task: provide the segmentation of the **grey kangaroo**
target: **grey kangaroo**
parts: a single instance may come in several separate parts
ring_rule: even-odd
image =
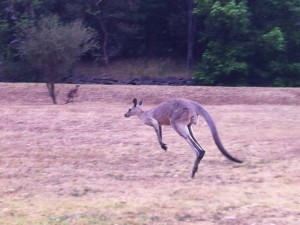
[[[215,143],[223,155],[227,157],[228,159],[237,163],[242,163],[243,161],[233,157],[226,151],[221,142],[215,125],[211,117],[205,109],[199,104],[193,101],[188,100],[184,99],[171,99],[161,103],[156,106],[150,110],[144,111],[139,107],[143,104],[143,100],[139,101],[135,98],[133,100],[133,105],[124,116],[127,117],[134,116],[138,116],[145,124],[153,127],[156,133],[158,141],[162,149],[167,150],[167,146],[162,140],[162,125],[171,125],[180,136],[184,138],[191,147],[196,154],[196,159],[193,168],[191,177],[194,178],[195,174],[198,170],[198,166],[205,153],[204,149],[199,144],[194,136],[192,129],[192,125],[197,124],[199,115],[203,117],[206,121],[211,131]]]
[[[66,104],[72,102],[73,102],[75,97],[78,97],[78,88],[81,86],[77,84],[75,87],[76,88],[71,89],[68,93],[67,95],[67,99],[65,103]]]

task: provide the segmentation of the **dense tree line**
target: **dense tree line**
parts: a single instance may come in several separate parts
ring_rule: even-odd
[[[42,0],[1,0],[0,5],[0,57],[1,64],[16,62],[22,59],[19,45],[25,40],[32,28],[37,26],[42,19],[48,16],[55,15],[65,24],[80,20],[85,27],[90,27],[96,30],[99,47],[90,51],[82,56],[82,60],[91,60],[99,59],[108,66],[111,60],[133,57],[145,57],[154,58],[163,57],[182,58],[186,59],[187,66],[193,69],[195,78],[203,84],[214,85],[239,85],[300,86],[300,0],[162,0]]]

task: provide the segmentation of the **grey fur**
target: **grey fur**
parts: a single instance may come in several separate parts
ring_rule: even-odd
[[[65,103],[66,104],[72,102],[73,102],[75,97],[78,97],[78,88],[81,86],[77,84],[75,87],[76,88],[71,89],[68,93],[67,95],[67,99]]]
[[[153,127],[156,133],[157,138],[160,145],[162,149],[167,150],[167,146],[162,140],[162,133],[161,126],[166,125],[171,125],[180,136],[184,138],[194,151],[196,154],[196,159],[193,168],[191,177],[194,178],[195,174],[198,170],[198,166],[205,153],[204,149],[199,144],[194,136],[192,129],[192,125],[196,125],[198,122],[198,116],[202,116],[206,121],[211,131],[215,143],[223,155],[227,157],[230,160],[238,163],[242,163],[242,161],[233,157],[226,151],[221,142],[215,125],[211,117],[205,109],[201,105],[196,102],[185,99],[178,99],[176,98],[168,100],[159,104],[150,110],[144,111],[139,107],[142,105],[142,101],[138,102],[135,97],[133,100],[133,105],[124,116],[127,117],[134,116],[138,116],[145,124]]]

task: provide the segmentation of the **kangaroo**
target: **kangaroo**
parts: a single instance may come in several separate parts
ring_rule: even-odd
[[[202,116],[206,121],[211,131],[215,143],[223,155],[227,157],[230,160],[237,163],[242,163],[243,161],[233,157],[226,151],[221,142],[214,122],[209,114],[201,105],[196,102],[185,99],[178,99],[176,98],[168,100],[159,104],[150,110],[144,111],[139,107],[143,104],[143,100],[139,101],[135,97],[133,100],[133,105],[124,116],[126,117],[137,116],[146,124],[154,128],[159,143],[162,149],[166,151],[168,146],[163,142],[162,137],[162,125],[171,125],[178,134],[186,140],[196,154],[196,159],[193,166],[191,178],[194,178],[196,173],[198,169],[199,164],[205,153],[204,149],[200,145],[197,141],[193,134],[192,125],[196,125],[198,122],[198,115]]]
[[[71,89],[68,93],[67,95],[67,99],[65,103],[66,104],[70,102],[73,102],[75,97],[79,96],[78,95],[78,89],[80,85],[77,84],[75,87],[76,88]]]

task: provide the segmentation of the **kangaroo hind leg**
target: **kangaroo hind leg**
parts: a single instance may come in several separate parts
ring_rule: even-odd
[[[197,145],[203,150],[202,148],[196,139],[193,133],[192,126],[192,124],[189,124],[188,127],[189,133],[192,138]]]
[[[198,166],[205,153],[204,151],[195,139],[193,134],[190,128],[189,129],[190,119],[190,113],[189,109],[185,108],[179,110],[175,113],[173,118],[171,118],[171,124],[172,126],[179,135],[184,138],[191,147],[192,149],[196,154],[196,160],[195,160],[192,172],[192,176],[191,176],[193,179],[198,169]]]
[[[191,137],[199,149],[200,149],[199,154],[198,156],[198,153],[194,164],[192,175],[192,178],[194,178],[196,171],[197,173],[198,167],[198,166],[200,162],[204,156],[205,152],[204,150],[198,142],[194,136],[193,131],[191,126],[193,125],[189,124],[188,127],[189,133]]]

